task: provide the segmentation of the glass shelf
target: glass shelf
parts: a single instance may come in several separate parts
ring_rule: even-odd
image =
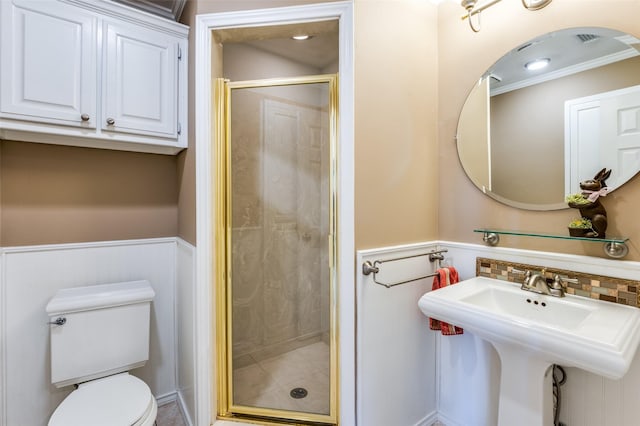
[[[474,229],[474,232],[484,234],[483,241],[487,244],[493,246],[499,244],[499,235],[505,235],[531,237],[556,239],[580,241],[597,242],[604,244],[604,251],[607,256],[614,258],[620,258],[626,256],[628,249],[626,243],[630,238],[622,237],[592,238],[582,237],[577,237],[566,235],[552,234],[532,232],[517,231],[503,230],[487,228]]]

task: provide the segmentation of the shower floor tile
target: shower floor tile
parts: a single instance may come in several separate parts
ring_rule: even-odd
[[[310,345],[296,349],[287,353],[246,366],[234,370],[234,402],[240,405],[324,414],[329,414],[329,346],[323,342],[317,342]],[[290,396],[291,390],[300,386],[308,391],[306,398],[296,399]]]

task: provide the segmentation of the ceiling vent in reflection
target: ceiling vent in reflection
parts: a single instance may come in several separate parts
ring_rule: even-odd
[[[577,34],[576,36],[582,43],[586,43],[591,42],[600,38],[600,36],[592,34]]]

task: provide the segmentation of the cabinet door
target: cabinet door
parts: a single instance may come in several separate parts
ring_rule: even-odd
[[[1,26],[0,33],[0,111],[4,117],[84,127],[95,127],[97,101],[96,42],[97,25],[95,17],[84,11],[59,2],[13,1],[0,1]]]
[[[104,35],[105,48],[103,72],[103,99],[102,130],[154,135],[172,138],[177,138],[178,104],[178,65],[179,41],[175,38],[159,32],[123,23],[105,22]]]

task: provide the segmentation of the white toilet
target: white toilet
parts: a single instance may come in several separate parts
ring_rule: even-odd
[[[77,389],[67,396],[54,412],[49,421],[48,426],[146,426],[154,424],[157,413],[157,403],[146,383],[126,372],[144,365],[149,356],[150,306],[155,294],[148,281],[135,281],[119,283],[71,288],[58,291],[45,308],[50,319],[51,353],[51,381],[57,388],[77,384]]]

